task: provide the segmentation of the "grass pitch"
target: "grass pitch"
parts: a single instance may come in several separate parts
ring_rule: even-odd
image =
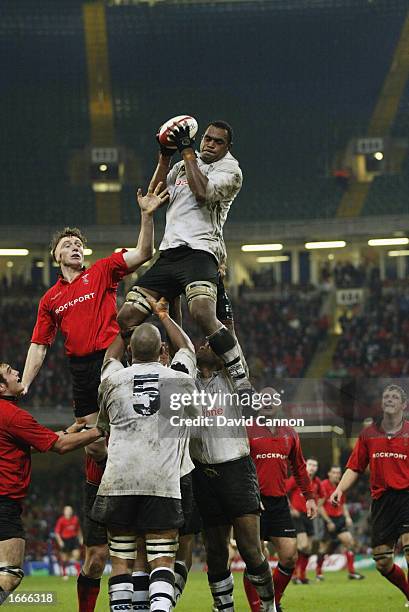
[[[327,573],[323,583],[312,581],[310,585],[289,586],[281,602],[286,612],[404,612],[405,597],[374,570],[363,572],[367,579],[360,581],[348,581],[345,571]],[[22,587],[16,592],[52,591],[56,593],[57,601],[56,605],[36,604],[4,604],[4,611],[10,610],[32,612],[77,612],[76,589],[76,579],[71,577],[65,582],[59,577],[29,577],[24,579]],[[208,590],[206,574],[201,572],[192,572],[189,577],[187,587],[177,608],[177,612],[211,612],[211,598]],[[242,585],[242,573],[235,573],[235,612],[245,612],[249,610]],[[100,595],[97,603],[96,612],[108,612],[107,578],[103,577]],[[314,579],[313,573],[309,578]]]

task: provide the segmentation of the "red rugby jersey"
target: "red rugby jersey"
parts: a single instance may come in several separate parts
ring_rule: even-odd
[[[86,481],[91,484],[98,486],[101,482],[102,476],[106,465],[106,461],[98,462],[98,463],[86,453],[85,458],[85,471]]]
[[[0,399],[0,496],[5,496],[17,500],[23,499],[26,495],[30,483],[31,471],[31,446],[41,452],[48,451],[58,439],[58,435],[54,432],[38,423],[28,412],[19,408],[13,403],[4,399]]]
[[[65,350],[67,355],[84,356],[107,348],[120,330],[116,320],[116,296],[118,283],[129,271],[123,256],[124,249],[121,253],[114,253],[109,257],[99,260],[88,269],[84,269],[74,281],[70,283],[62,277],[43,296],[40,301],[36,324],[33,331],[31,342],[44,345],[51,345],[55,338],[58,329],[61,329],[65,343]]]
[[[251,456],[255,464],[261,493],[266,496],[286,496],[286,481],[289,461],[296,482],[308,500],[313,497],[310,481],[306,469],[298,434],[292,427],[277,427],[274,432],[263,426],[255,425],[247,429],[249,439]]]
[[[78,537],[80,533],[80,525],[78,517],[74,515],[70,518],[65,518],[63,515],[58,518],[54,530],[55,533],[59,534],[62,539],[67,539],[71,538]]]
[[[356,472],[363,472],[369,464],[370,472],[370,483],[371,495],[375,500],[383,495],[388,489],[403,490],[409,491],[409,421],[404,421],[400,431],[392,435],[388,435],[379,427],[373,424],[362,431],[355,445],[346,467]]]
[[[286,482],[286,489],[289,496],[290,503],[292,507],[296,510],[300,512],[307,513],[306,500],[293,475]],[[312,496],[316,502],[323,497],[323,493],[321,487],[321,481],[316,475],[312,480],[310,479],[310,483],[312,490]]]
[[[329,500],[330,497],[337,487],[331,483],[329,479],[326,479],[321,482],[322,497],[325,499],[323,506],[325,510],[329,517],[338,517],[344,515],[344,506],[346,499],[344,493],[341,498],[338,506],[334,506]]]

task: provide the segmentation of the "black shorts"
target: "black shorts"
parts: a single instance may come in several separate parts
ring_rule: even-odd
[[[267,540],[271,537],[283,537],[296,538],[296,532],[290,510],[287,496],[281,496],[277,497],[261,495],[261,499],[264,509],[261,513],[260,520],[260,534],[262,540]]]
[[[145,495],[107,496],[97,495],[91,513],[91,518],[105,525],[109,531],[128,530],[133,533],[141,533],[180,528],[184,522],[181,499]]]
[[[389,489],[378,499],[372,500],[371,511],[372,533],[372,547],[379,546],[385,544],[394,544],[402,534],[409,532],[409,491],[401,491]]]
[[[193,472],[193,491],[203,522],[204,528],[231,524],[234,519],[247,514],[260,514],[260,495],[256,471],[252,458],[247,456],[237,460],[216,464],[203,464],[195,461],[196,468]]]
[[[99,409],[97,400],[98,396],[98,389],[100,382],[101,370],[106,350],[102,350],[82,357],[77,357],[73,356],[69,357],[69,366],[72,379],[73,401],[75,417],[83,417],[98,411]]]
[[[217,285],[218,281],[218,264],[214,256],[206,251],[198,250],[194,250],[186,246],[183,246],[172,249],[161,251],[160,256],[151,268],[137,280],[137,286],[143,287],[155,291],[170,300],[184,293],[186,286],[191,283],[197,281],[208,281]]]
[[[339,534],[349,531],[346,525],[345,517],[346,516],[342,515],[334,517],[329,516],[330,520],[334,523],[335,527],[335,531],[329,531],[326,523],[325,522],[324,539],[327,540],[336,540]]]
[[[297,534],[306,533],[310,537],[314,535],[314,529],[313,520],[309,519],[306,513],[301,512],[299,517],[293,517],[293,523]]]
[[[105,526],[98,522],[92,519],[89,515],[93,507],[99,486],[86,482],[84,488],[84,518],[82,528],[84,545],[88,547],[107,544],[107,534]]]
[[[61,552],[68,553],[72,552],[72,551],[80,548],[80,544],[79,541],[77,537],[72,537],[70,538],[62,538],[63,540],[63,546],[61,550]]]
[[[200,515],[193,494],[192,473],[189,473],[181,478],[180,483],[182,502],[182,508],[184,519],[184,524],[179,530],[179,534],[180,536],[196,534],[200,532],[202,527]]]
[[[21,518],[22,508],[21,504],[17,501],[4,496],[0,496],[0,541],[2,541],[14,538],[19,538],[24,539],[26,538],[24,529]]]

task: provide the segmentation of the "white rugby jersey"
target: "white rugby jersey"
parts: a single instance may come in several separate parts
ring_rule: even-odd
[[[162,497],[181,498],[179,482],[182,468],[186,474],[186,428],[171,424],[171,417],[175,415],[184,416],[182,412],[169,409],[171,394],[191,394],[196,390],[194,378],[185,371],[178,371],[164,366],[157,362],[145,363],[136,363],[126,368],[117,360],[113,359],[107,361],[102,370],[99,397],[100,413],[97,422],[105,429],[108,421],[110,434],[109,438],[107,464],[98,491],[98,495],[148,495]],[[192,372],[195,365],[195,355],[182,348],[175,356],[171,364],[187,364],[190,359],[191,365],[184,368]],[[183,410],[195,417],[199,410],[192,405]]]
[[[199,169],[208,179],[206,195],[206,202],[200,206],[189,187],[183,161],[176,163],[167,175],[167,184],[170,195],[169,204],[167,210],[165,232],[159,250],[164,250],[184,246],[209,252],[215,256],[218,262],[222,260],[226,253],[222,230],[230,207],[242,186],[242,173],[237,160],[228,152],[222,159],[211,164],[206,164],[197,156],[197,161]]]
[[[198,374],[196,380],[196,384],[199,391],[203,391],[207,397],[219,398],[222,400],[216,402],[213,407],[207,406],[202,404],[202,416],[208,417],[208,423],[191,432],[190,453],[192,458],[202,463],[209,464],[215,464],[235,460],[250,454],[250,450],[246,428],[244,424],[219,424],[224,418],[241,420],[243,416],[241,407],[235,399],[233,386],[227,374],[223,370],[216,372],[211,379],[204,379]]]

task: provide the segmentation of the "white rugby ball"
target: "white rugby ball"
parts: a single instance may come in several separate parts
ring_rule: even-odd
[[[159,134],[159,139],[160,143],[166,147],[175,149],[177,148],[172,140],[168,140],[169,129],[175,125],[180,125],[184,127],[188,126],[190,138],[194,138],[198,130],[198,124],[195,118],[191,116],[187,115],[180,115],[174,117],[166,122],[160,127]]]

